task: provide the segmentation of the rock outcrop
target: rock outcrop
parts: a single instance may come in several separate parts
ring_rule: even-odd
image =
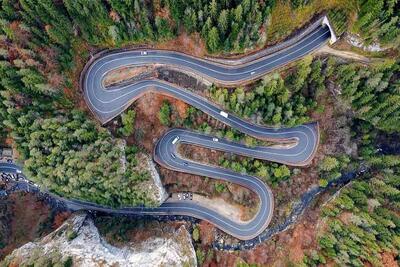
[[[379,52],[384,51],[387,49],[381,46],[378,42],[374,42],[368,45],[365,44],[363,40],[359,35],[353,34],[347,34],[346,39],[347,42],[353,46],[354,46],[368,52]]]
[[[39,263],[47,265],[51,263],[55,266],[90,266],[197,266],[196,255],[191,240],[190,235],[184,226],[166,233],[158,237],[153,237],[143,240],[126,244],[121,247],[116,247],[108,243],[101,236],[92,219],[84,213],[71,216],[66,222],[55,231],[40,240],[28,243],[12,252],[0,265],[1,266],[28,266],[35,263],[35,266]]]
[[[149,156],[144,154],[140,154],[140,160],[147,163],[147,166],[149,170],[152,179],[148,181],[143,182],[140,184],[140,188],[146,192],[148,192],[148,195],[151,199],[156,200],[159,205],[160,205],[168,198],[168,194],[165,189],[163,185],[159,174],[153,161]]]

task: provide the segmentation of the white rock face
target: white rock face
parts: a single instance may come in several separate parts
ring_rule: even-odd
[[[168,195],[162,183],[161,179],[153,161],[148,155],[144,155],[145,160],[147,163],[152,179],[151,183],[149,183],[149,189],[147,192],[152,195],[152,199],[156,199],[160,205],[168,198]]]
[[[9,257],[8,261],[22,265],[27,262],[32,260],[33,251],[39,251],[44,255],[51,255],[56,252],[62,254],[62,261],[71,256],[73,259],[73,266],[142,266],[197,266],[197,262],[195,252],[192,244],[190,235],[183,225],[178,230],[167,233],[162,237],[153,237],[143,241],[132,243],[122,248],[115,247],[106,242],[100,235],[92,220],[84,214],[75,215],[66,221],[62,226],[52,233],[37,242],[31,242],[26,244],[13,252]],[[77,233],[77,236],[71,240],[70,231]]]
[[[358,35],[352,34],[347,34],[346,39],[346,41],[350,44],[354,46],[362,49],[365,51],[374,52],[378,52],[386,50],[384,49],[386,48],[382,48],[379,43],[373,43],[370,45],[365,45],[363,42],[362,37],[361,39]]]

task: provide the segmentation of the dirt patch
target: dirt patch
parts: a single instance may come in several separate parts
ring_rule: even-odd
[[[212,149],[210,149],[194,145],[180,144],[177,148],[178,153],[183,157],[197,162],[209,165],[217,166],[220,158],[224,156],[226,153]]]
[[[213,196],[217,195],[221,195],[225,200],[232,204],[239,204],[243,207],[246,207],[246,209],[241,211],[241,219],[244,220],[252,218],[258,210],[257,207],[259,203],[259,199],[255,193],[248,189],[238,185],[229,183],[222,183],[227,187],[227,192],[221,193],[216,192],[215,188],[217,184],[222,182],[216,181],[213,183],[214,188],[210,188]],[[226,153],[197,146],[189,145],[179,145],[178,150],[179,154],[183,157],[194,161],[213,166],[218,166],[219,159],[227,155]]]
[[[209,246],[214,242],[214,238],[216,229],[215,226],[206,221],[201,221],[198,225],[200,231],[201,239],[201,244],[204,246]]]
[[[194,33],[190,35],[189,35],[185,32],[181,33],[177,38],[161,43],[155,45],[155,48],[160,49],[170,50],[183,52],[184,53],[198,57],[202,57],[207,54],[204,42],[198,33]]]
[[[210,178],[174,171],[161,167],[159,168],[163,178],[163,182],[166,187],[168,192],[172,193],[176,193],[184,191],[189,191],[200,194],[205,197],[212,198],[221,198],[225,201],[234,205],[242,205],[248,209],[253,207],[257,207],[257,202],[258,198],[256,194],[247,188]],[[220,193],[216,189],[218,184],[224,188]]]
[[[370,58],[388,58],[397,59],[399,56],[400,51],[397,49],[392,48],[388,48],[383,51],[375,51],[375,52],[363,50],[363,49],[352,45],[348,42],[347,38],[347,34],[343,34],[345,35],[332,45],[332,49],[343,51],[348,51]]]
[[[322,47],[315,52],[317,54],[326,54],[336,56],[347,59],[351,60],[360,61],[366,63],[370,62],[370,59],[367,57],[359,54],[355,52],[350,51],[336,50],[326,45]]]
[[[399,266],[397,261],[396,260],[396,255],[392,253],[388,252],[385,252],[381,254],[382,258],[382,262],[383,266],[388,267],[397,267]]]
[[[347,211],[343,212],[339,215],[338,219],[341,221],[342,221],[343,224],[347,225],[349,224],[353,214],[350,212],[345,212]]]
[[[246,218],[245,216],[243,207],[242,207],[238,205],[234,205],[226,202],[224,199],[220,198],[207,198],[201,195],[195,194],[193,196],[193,201],[212,210],[216,211],[226,217],[230,219],[239,223],[243,223],[251,219],[252,218]]]
[[[164,133],[168,128],[160,123],[158,116],[161,107],[164,101],[167,101],[171,103],[171,105],[184,105],[184,103],[174,98],[154,93],[147,93],[144,95],[135,102],[136,109],[135,130],[135,135],[133,140],[131,139],[129,140],[136,142],[136,144],[140,146],[145,148],[147,152],[152,153],[155,145],[157,141]]]

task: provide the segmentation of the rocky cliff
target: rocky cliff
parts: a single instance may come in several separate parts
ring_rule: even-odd
[[[57,230],[37,241],[28,243],[12,252],[0,265],[1,266],[29,266],[34,264],[34,266],[46,266],[50,265],[59,266],[196,266],[197,264],[195,252],[192,244],[190,235],[184,226],[179,227],[178,229],[164,232],[162,236],[154,236],[145,240],[137,241],[125,244],[121,247],[117,247],[110,244],[101,236],[92,219],[85,214],[78,214],[72,216],[61,226]]]

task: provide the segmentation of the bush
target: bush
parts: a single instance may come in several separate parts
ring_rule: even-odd
[[[161,107],[159,112],[159,116],[158,116],[161,123],[162,124],[165,126],[169,126],[170,124],[171,107],[169,102],[168,101],[164,101]]]
[[[193,239],[195,242],[199,241],[200,236],[200,232],[198,227],[194,227],[192,235]]]
[[[77,232],[71,229],[69,230],[68,230],[66,234],[67,238],[68,241],[72,241],[74,239],[78,236]]]
[[[221,183],[215,183],[215,189],[218,193],[222,193],[226,191],[227,189],[225,185]]]
[[[339,165],[339,161],[335,158],[328,156],[326,157],[325,157],[319,165],[319,169],[325,171],[330,171],[338,167]]]
[[[64,264],[63,262],[64,267],[72,267],[73,265],[73,259],[70,255],[64,262]]]
[[[205,259],[205,255],[204,251],[200,248],[197,248],[196,251],[196,255],[199,266],[202,265]]]
[[[122,126],[123,127],[119,129],[119,131],[122,135],[127,137],[128,136],[132,135],[134,131],[135,120],[136,114],[134,110],[128,110],[121,115]]]
[[[319,186],[322,187],[326,187],[328,185],[328,181],[325,179],[319,179]]]

